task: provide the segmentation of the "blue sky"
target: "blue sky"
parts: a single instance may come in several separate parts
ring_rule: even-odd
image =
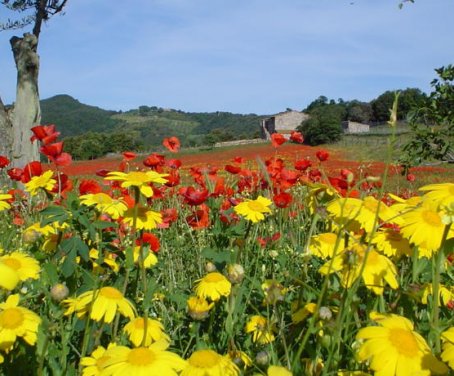
[[[397,0],[137,0],[126,2],[107,0],[69,0],[65,16],[55,16],[42,30],[39,49],[41,58],[40,95],[45,98],[58,94],[68,94],[85,103],[113,110],[127,110],[141,105],[158,106],[192,112],[228,111],[238,113],[272,114],[290,108],[301,110],[320,95],[336,99],[369,101],[387,90],[417,87],[428,92],[435,68],[453,63],[454,41],[452,23],[454,12],[454,0],[419,0],[399,10]],[[24,31],[0,32],[0,95],[5,104],[14,101],[16,73],[8,39]],[[0,21],[8,17],[4,8],[0,10]]]

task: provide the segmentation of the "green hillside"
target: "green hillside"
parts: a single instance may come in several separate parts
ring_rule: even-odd
[[[161,144],[163,138],[171,136],[179,137],[183,146],[199,146],[208,145],[221,141],[258,137],[260,120],[263,116],[252,114],[244,115],[225,112],[203,113],[186,113],[182,111],[144,106],[125,112],[108,111],[97,107],[84,104],[68,95],[58,95],[41,101],[42,119],[43,124],[55,123],[66,142],[66,149],[77,159],[85,159],[96,158],[110,152],[118,152],[124,150],[148,151]]]

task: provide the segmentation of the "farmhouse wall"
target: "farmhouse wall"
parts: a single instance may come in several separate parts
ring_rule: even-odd
[[[349,121],[346,121],[342,122],[342,127],[344,131],[344,133],[352,133],[350,134],[359,133],[365,133],[369,132],[370,128],[371,127],[367,124]]]
[[[291,131],[296,129],[301,123],[309,118],[309,115],[305,113],[296,111],[286,111],[288,112],[283,112],[262,120],[261,123],[261,132],[262,138],[266,139],[270,139],[271,134],[278,132],[284,134],[290,134]]]

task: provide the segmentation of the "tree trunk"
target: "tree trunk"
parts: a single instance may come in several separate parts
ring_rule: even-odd
[[[0,97],[0,155],[6,156],[11,159],[12,145],[12,124],[11,119],[9,115],[9,111],[5,107],[2,102]]]
[[[36,141],[33,145],[30,141],[32,135],[31,128],[39,123],[41,118],[38,85],[39,63],[39,58],[37,51],[38,38],[34,34],[25,33],[22,38],[16,37],[12,37],[10,41],[16,65],[17,73],[17,82],[16,101],[10,117],[12,126],[12,146],[11,159],[13,166],[22,167],[29,162],[35,160],[40,160]]]

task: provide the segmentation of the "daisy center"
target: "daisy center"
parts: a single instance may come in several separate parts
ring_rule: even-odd
[[[200,351],[193,353],[189,360],[190,364],[196,367],[201,368],[209,368],[214,366],[218,364],[220,359],[220,355],[211,350],[200,350]]]
[[[419,347],[415,337],[410,331],[403,329],[398,328],[390,329],[389,340],[398,352],[403,355],[409,357],[418,357]]]
[[[112,287],[104,287],[100,289],[100,295],[101,295],[107,298],[114,299],[121,299],[123,298],[123,294],[119,291],[116,289]]]
[[[435,212],[427,210],[426,210],[422,212],[422,216],[426,223],[435,227],[439,227],[444,225],[443,224],[439,215]]]
[[[0,326],[7,329],[14,329],[18,327],[23,323],[24,319],[23,313],[18,309],[16,308],[9,308],[0,313]]]
[[[248,202],[248,207],[253,211],[255,211],[260,212],[264,210],[264,206],[260,203],[255,201],[252,201]]]
[[[11,268],[15,270],[19,270],[20,269],[22,265],[21,265],[20,261],[17,260],[12,258],[6,258],[2,260],[2,262]]]
[[[127,360],[129,364],[139,366],[145,366],[153,363],[156,359],[156,357],[153,351],[147,348],[141,347],[139,347],[131,350],[128,355]]]

